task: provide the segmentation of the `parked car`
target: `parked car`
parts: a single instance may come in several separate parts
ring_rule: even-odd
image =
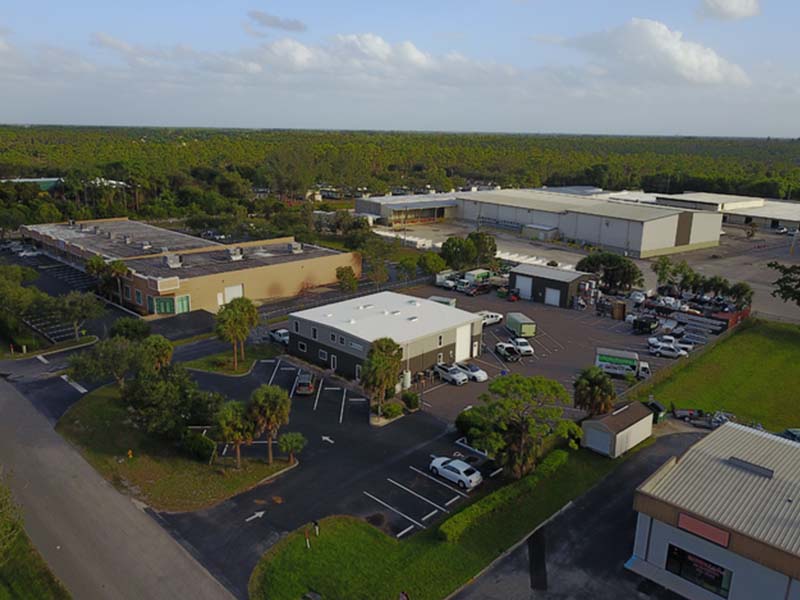
[[[676,337],[669,335],[661,335],[659,336],[648,338],[648,345],[651,347],[662,345],[673,346],[685,351],[688,353],[694,350],[694,345],[685,341],[676,339]]]
[[[308,372],[301,372],[298,376],[295,391],[295,395],[310,395],[314,394],[316,389],[314,375]]]
[[[664,344],[650,345],[650,353],[658,357],[677,358],[688,356],[688,353],[684,350],[672,345]]]
[[[692,419],[701,418],[705,416],[705,412],[701,409],[680,409],[674,408],[672,411],[673,416],[677,419],[680,419],[688,422]]]
[[[443,381],[456,385],[461,385],[466,384],[469,380],[466,374],[453,365],[444,363],[440,363],[434,366],[434,371],[441,379]]]
[[[465,291],[465,294],[469,296],[474,296],[486,294],[490,293],[492,287],[487,283],[479,283],[472,286]]]
[[[519,337],[509,338],[509,343],[514,346],[521,356],[534,356],[534,349],[526,338]]]
[[[495,346],[495,353],[503,360],[507,362],[516,362],[520,360],[521,356],[518,350],[510,343],[499,342]]]
[[[460,488],[464,490],[469,490],[473,489],[480,484],[483,480],[481,473],[476,469],[467,463],[459,459],[453,459],[446,457],[434,457],[429,466],[429,470],[432,475],[441,477],[455,484]]]
[[[482,369],[473,363],[467,363],[464,362],[460,363],[455,363],[455,367],[467,376],[470,381],[483,382],[488,380],[488,374]]]
[[[277,329],[269,331],[269,338],[274,342],[285,345],[288,345],[289,341],[289,330],[282,328]]]
[[[503,314],[485,310],[483,310],[476,313],[477,315],[481,316],[483,322],[483,326],[487,326],[496,324],[502,322],[503,318]]]
[[[780,235],[784,235],[788,234],[789,231],[787,227],[781,227],[777,229],[776,228],[775,233]]]

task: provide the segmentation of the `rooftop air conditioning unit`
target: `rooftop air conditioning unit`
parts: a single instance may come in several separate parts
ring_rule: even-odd
[[[228,248],[229,258],[232,261],[238,261],[244,258],[243,252],[241,247]]]
[[[152,246],[150,242],[148,241],[142,241],[140,244],[142,250],[148,250],[152,248]]]
[[[292,242],[288,244],[288,251],[293,254],[298,254],[303,252],[303,247],[301,243],[296,242]]]
[[[162,258],[163,264],[169,268],[173,269],[182,267],[182,259],[180,255],[174,254],[165,254]]]
[[[128,245],[129,245],[132,243],[133,239],[133,237],[129,235],[125,235],[124,238],[124,243]]]

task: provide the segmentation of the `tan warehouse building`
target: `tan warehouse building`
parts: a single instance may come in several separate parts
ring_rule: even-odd
[[[22,226],[21,233],[36,242],[47,255],[83,270],[86,259],[97,254],[108,261],[122,260],[129,269],[122,281],[122,304],[143,315],[169,315],[201,309],[214,313],[233,298],[244,296],[257,301],[291,297],[307,289],[336,282],[336,269],[341,266],[351,266],[359,277],[361,272],[360,256],[353,253],[343,253],[313,245],[296,243],[293,237],[253,241],[236,244],[222,244],[124,218]]]

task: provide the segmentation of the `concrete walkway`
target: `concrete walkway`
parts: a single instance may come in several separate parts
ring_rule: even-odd
[[[0,463],[12,474],[10,482],[15,496],[23,508],[27,532],[55,574],[64,584],[76,600],[157,599],[193,598],[199,600],[232,600],[232,596],[164,530],[126,497],[116,491],[66,442],[52,428],[51,424],[10,383],[0,380]]]

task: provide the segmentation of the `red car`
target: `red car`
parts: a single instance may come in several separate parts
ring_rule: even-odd
[[[469,296],[474,296],[486,294],[490,293],[491,289],[490,285],[486,283],[481,283],[472,286],[466,290],[465,294]]]

